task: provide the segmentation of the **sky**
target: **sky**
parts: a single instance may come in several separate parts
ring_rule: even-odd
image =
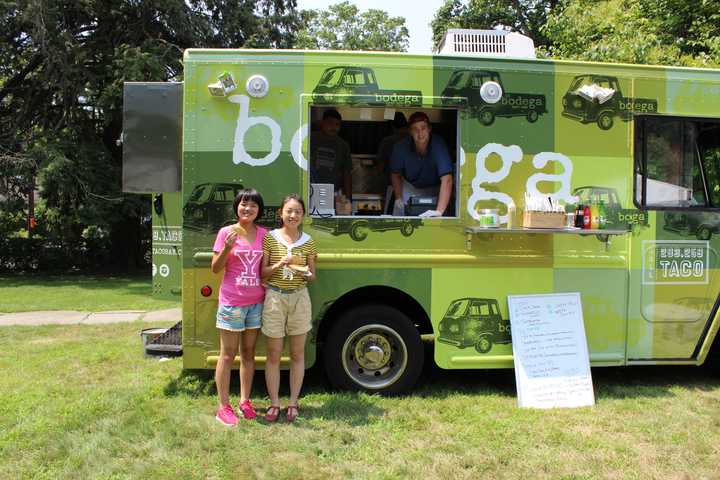
[[[427,54],[432,53],[432,34],[430,23],[436,12],[443,4],[445,0],[417,0],[413,1],[385,0],[348,0],[352,4],[356,5],[361,12],[370,9],[378,9],[386,11],[389,15],[394,17],[401,16],[405,18],[405,23],[409,33],[409,44],[408,53]],[[297,0],[298,9],[326,9],[331,5],[339,3],[343,0]]]

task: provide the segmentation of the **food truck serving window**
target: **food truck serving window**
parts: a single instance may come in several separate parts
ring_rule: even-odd
[[[458,196],[457,165],[458,133],[457,110],[449,109],[412,107],[399,109],[382,106],[342,106],[314,105],[310,107],[311,129],[308,142],[309,215],[319,217],[353,216],[456,217]]]
[[[635,122],[635,202],[639,207],[653,209],[676,208],[699,209],[720,208],[720,121],[711,119],[703,119],[659,116],[638,116]]]

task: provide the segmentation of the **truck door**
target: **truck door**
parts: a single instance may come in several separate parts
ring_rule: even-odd
[[[720,277],[717,273],[719,243],[718,228],[720,224],[718,182],[715,166],[720,156],[720,122],[676,117],[647,117],[636,118],[635,135],[636,145],[635,202],[646,208],[649,216],[649,227],[632,236],[627,361],[660,360],[687,360],[694,359],[709,327],[720,288]]]

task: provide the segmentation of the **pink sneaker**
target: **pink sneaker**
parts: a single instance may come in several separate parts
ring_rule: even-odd
[[[238,424],[238,419],[232,407],[228,404],[220,407],[218,410],[215,418],[221,423],[226,426],[234,426]]]
[[[258,416],[250,400],[248,399],[239,404],[239,408],[243,415],[245,419],[254,419]]]

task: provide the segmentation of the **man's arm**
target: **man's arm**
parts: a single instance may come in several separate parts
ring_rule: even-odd
[[[403,178],[401,174],[393,172],[391,175],[391,179],[393,190],[395,197],[396,202],[398,199],[402,201],[403,195]]]
[[[453,179],[452,174],[446,174],[441,177],[441,183],[437,206],[436,209],[441,215],[443,215],[449,203],[452,191],[453,185]]]
[[[343,173],[343,192],[349,201],[351,200],[352,194],[352,176],[350,170],[345,170]]]
[[[344,146],[343,149],[342,174],[342,184],[343,192],[350,202],[352,198],[352,173],[351,175],[352,167],[352,159],[349,145],[343,141]]]

